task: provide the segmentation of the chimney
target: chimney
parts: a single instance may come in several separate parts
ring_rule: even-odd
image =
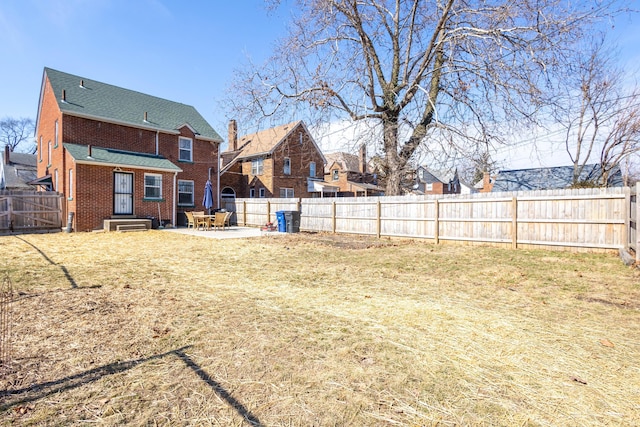
[[[4,150],[4,164],[6,165],[10,165],[10,149],[9,145],[5,145]]]
[[[359,169],[360,173],[367,173],[367,167],[366,150],[366,146],[364,143],[360,146],[359,155]]]
[[[491,192],[492,190],[493,185],[493,181],[492,177],[490,173],[485,171],[483,174],[483,187],[481,191],[482,192]]]
[[[232,119],[229,121],[228,130],[228,147],[227,151],[235,151],[238,149],[237,144],[237,124],[236,120]]]

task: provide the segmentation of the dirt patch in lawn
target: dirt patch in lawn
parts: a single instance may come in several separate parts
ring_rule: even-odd
[[[625,267],[615,255],[503,249],[477,246],[435,245],[419,241],[304,233],[244,240],[217,240],[153,230],[145,233],[81,233],[0,237],[0,273],[11,280],[14,292],[11,307],[12,360],[0,381],[0,425],[104,425],[318,426],[341,425],[393,426],[400,425],[638,425],[640,421],[638,361],[640,357],[639,309],[640,281],[637,269]]]

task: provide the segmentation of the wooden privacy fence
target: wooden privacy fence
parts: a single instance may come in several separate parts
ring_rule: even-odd
[[[0,191],[0,233],[4,234],[11,233],[37,232],[50,231],[60,231],[62,226],[62,220],[61,195],[56,192],[5,191]]]
[[[631,214],[637,215],[635,199],[637,188],[621,187],[602,189],[554,190],[506,193],[483,193],[469,195],[348,198],[272,199],[239,199],[226,205],[226,209],[235,211],[237,224],[256,226],[275,221],[275,213],[279,210],[301,210],[300,230],[371,235],[382,237],[402,237],[432,239],[437,243],[443,241],[477,242],[516,247],[551,247],[569,249],[603,249],[636,248],[635,221]]]

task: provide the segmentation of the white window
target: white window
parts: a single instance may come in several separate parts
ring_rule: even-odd
[[[69,173],[68,192],[68,198],[71,199],[73,198],[73,169],[69,169]]]
[[[48,160],[47,164],[50,165],[51,165],[52,157],[52,143],[50,140],[48,143]]]
[[[315,177],[316,175],[316,163],[314,162],[310,162],[309,167],[309,176],[311,177]]]
[[[150,174],[144,174],[144,197],[148,199],[162,199],[162,175]]]
[[[251,186],[249,196],[250,198],[254,198],[255,196],[255,189],[256,188],[252,187]]]
[[[262,175],[263,173],[263,166],[264,168],[263,162],[263,158],[259,158],[257,159],[253,159],[252,161],[252,165],[251,174],[255,176],[256,175]]]
[[[179,137],[179,160],[189,162],[193,161],[192,146],[192,140],[189,138]]]
[[[426,191],[433,191],[433,184],[431,183],[426,183]]]
[[[265,196],[265,188],[260,188],[259,191],[259,196],[260,198],[264,198]]]
[[[281,188],[280,191],[280,198],[293,198],[294,196],[294,189],[292,188]]]
[[[285,157],[284,160],[284,168],[283,173],[286,175],[290,175],[291,173],[291,161],[289,157]]]
[[[339,171],[336,169],[332,171],[332,179],[335,181],[339,180]]]
[[[185,205],[194,206],[194,182],[189,180],[178,180],[178,205]]]
[[[54,138],[55,143],[54,146],[56,147],[58,146],[59,138],[59,129],[58,120],[56,120],[55,123],[55,140]]]

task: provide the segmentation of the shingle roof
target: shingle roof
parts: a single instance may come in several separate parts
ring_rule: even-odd
[[[541,190],[564,189],[568,188],[572,185],[573,171],[573,166],[563,166],[559,167],[538,168],[500,171],[495,179],[492,190],[493,192],[508,191],[520,191]],[[585,166],[580,176],[580,181],[586,181],[593,179],[599,175],[600,166],[596,164],[586,165]],[[622,177],[619,168],[615,168],[610,174],[609,181],[609,186],[622,186]]]
[[[32,154],[11,152],[9,157],[10,163],[5,165],[4,154],[0,152],[0,189],[34,189],[28,183],[36,178],[37,174],[36,159],[36,155]]]
[[[325,173],[329,173],[329,169],[331,165],[335,162],[341,165],[343,171],[350,172],[360,172],[360,167],[359,160],[358,156],[350,153],[342,152],[335,152],[324,155],[327,161],[325,168]]]
[[[174,132],[186,124],[192,128],[198,135],[204,139],[221,142],[222,138],[197,111],[194,107],[180,103],[164,99],[59,71],[46,67],[43,72],[50,82],[60,109],[64,113],[100,119],[135,126]],[[63,89],[65,94],[65,101],[62,100]],[[143,121],[147,112],[147,122]]]
[[[164,157],[150,154],[111,149],[96,147],[91,147],[91,156],[89,156],[89,146],[83,145],[64,143],[64,147],[67,151],[77,162],[85,164],[92,164],[106,166],[122,166],[140,169],[175,172],[181,172],[182,170]]]
[[[238,139],[238,145],[240,148],[240,153],[237,158],[241,159],[270,154],[289,133],[300,124],[303,123],[300,121],[294,122],[261,131],[243,136]]]

